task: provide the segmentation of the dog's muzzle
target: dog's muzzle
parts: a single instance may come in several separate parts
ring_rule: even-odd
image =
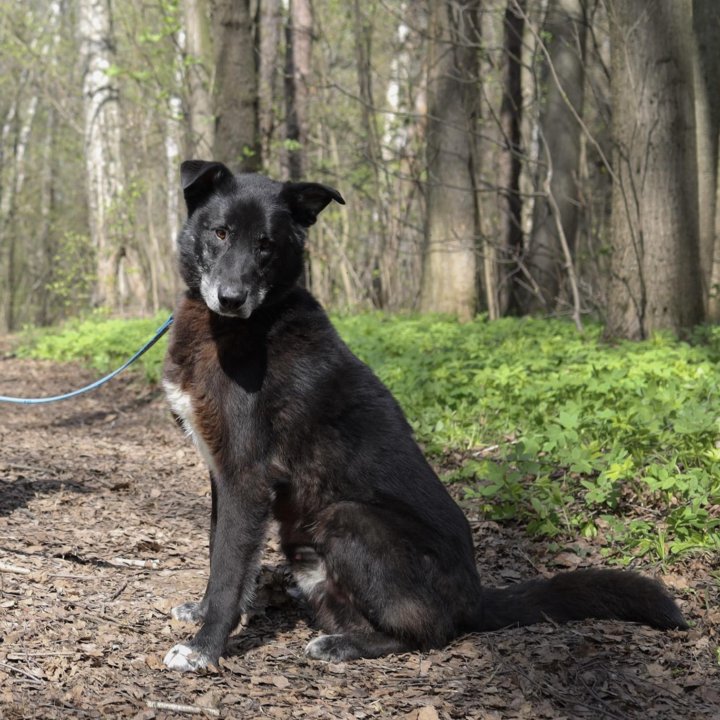
[[[248,292],[245,290],[241,290],[230,288],[219,288],[217,294],[218,305],[221,312],[232,315],[242,314],[242,309],[248,298]]]

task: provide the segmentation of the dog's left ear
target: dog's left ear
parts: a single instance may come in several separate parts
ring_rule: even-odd
[[[283,187],[282,196],[287,202],[294,219],[302,226],[309,227],[316,222],[318,214],[333,200],[341,204],[346,203],[338,191],[331,187],[317,183],[301,182],[286,182]]]

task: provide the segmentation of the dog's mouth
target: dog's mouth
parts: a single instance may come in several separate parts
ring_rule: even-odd
[[[200,292],[205,303],[212,312],[222,316],[243,319],[248,319],[262,302],[266,293],[260,288],[250,291],[237,287],[223,286],[203,278],[201,284]]]
[[[224,317],[244,319],[248,319],[252,313],[253,309],[249,307],[242,307],[236,310],[229,310],[221,308],[216,308],[209,305],[207,306],[215,313]]]

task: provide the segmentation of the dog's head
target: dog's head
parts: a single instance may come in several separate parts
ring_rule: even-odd
[[[181,163],[182,185],[188,211],[188,218],[178,238],[181,275],[190,289],[198,291],[209,308],[217,314],[247,319],[258,308],[281,297],[295,284],[302,270],[303,250],[307,228],[315,222],[319,213],[333,200],[344,205],[343,197],[333,188],[316,183],[281,183],[257,174],[233,175],[223,163],[192,160]]]

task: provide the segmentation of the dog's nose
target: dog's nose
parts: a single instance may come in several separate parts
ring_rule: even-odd
[[[243,291],[230,288],[222,288],[218,290],[218,301],[222,310],[229,312],[234,312],[240,309],[246,301],[248,295],[248,291]]]

